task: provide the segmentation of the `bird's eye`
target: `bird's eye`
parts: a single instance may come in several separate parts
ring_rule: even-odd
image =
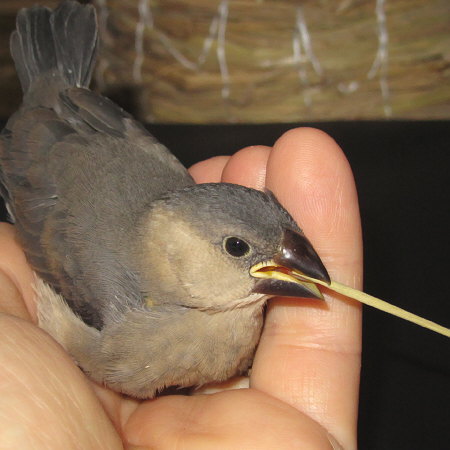
[[[224,247],[227,253],[234,257],[240,257],[244,256],[249,253],[250,249],[249,244],[240,238],[236,237],[227,237],[224,241]]]

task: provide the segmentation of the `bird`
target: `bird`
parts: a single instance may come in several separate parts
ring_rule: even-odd
[[[16,235],[36,276],[35,287],[38,303],[39,325],[62,345],[88,377],[118,392],[139,399],[151,398],[170,387],[194,387],[225,380],[249,371],[264,322],[264,305],[270,297],[280,296],[324,299],[313,278],[327,284],[331,280],[320,257],[292,217],[271,192],[225,183],[195,184],[185,167],[134,118],[107,98],[89,89],[98,47],[98,28],[94,6],[66,0],[53,9],[37,6],[20,10],[10,41],[11,52],[23,91],[23,103],[7,122],[0,139],[0,191],[16,230]]]

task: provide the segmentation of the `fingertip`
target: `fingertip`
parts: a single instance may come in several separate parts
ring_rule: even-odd
[[[277,174],[283,178],[280,168],[289,161],[292,168],[290,172],[304,179],[308,177],[312,177],[316,180],[325,177],[336,177],[341,176],[353,178],[352,172],[348,161],[343,151],[334,139],[322,130],[304,127],[290,130],[283,134],[276,142],[274,146],[274,150],[269,161],[270,168],[269,181],[272,181]]]
[[[206,160],[198,162],[189,168],[189,172],[194,179],[196,183],[205,183],[220,182],[224,168],[230,158],[229,156],[216,156]]]
[[[334,139],[328,134],[322,130],[312,127],[297,127],[287,131],[281,136],[277,140],[274,147],[282,145],[297,145],[300,140],[306,147],[310,143],[316,145],[318,142],[322,145],[332,145],[337,146],[338,150],[342,151]]]
[[[353,179],[349,164],[343,152],[334,139],[321,130],[313,128],[296,128],[284,133],[276,142],[269,159],[266,180],[269,185],[288,201],[292,200],[293,195],[301,194],[305,201],[309,195],[316,195],[320,193],[327,181],[331,182],[343,177]],[[297,211],[299,205],[293,204]]]
[[[244,148],[233,155],[228,161],[224,168],[222,176],[222,181],[225,182],[238,184],[257,189],[261,189],[265,188],[266,168],[270,153],[271,148],[266,146],[258,145]]]

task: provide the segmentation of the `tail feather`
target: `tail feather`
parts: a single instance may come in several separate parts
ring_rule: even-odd
[[[10,47],[24,94],[28,93],[42,76],[60,77],[67,86],[87,87],[90,81],[95,60],[98,36],[95,11],[92,5],[82,5],[75,1],[65,0],[52,12],[49,8],[37,6],[27,9],[22,9],[17,16],[16,29],[11,36]]]
[[[95,9],[92,5],[82,5],[74,1],[65,1],[55,10],[52,16],[51,21],[59,70],[69,82],[71,86],[83,87],[87,87],[90,81],[95,60],[98,37]]]
[[[21,10],[17,16],[16,25],[16,29],[11,36],[10,43],[11,53],[15,62],[17,72],[24,92],[28,91],[32,83],[41,73],[46,72],[55,67],[57,63],[53,43],[53,38],[50,21],[51,12],[48,8],[42,7],[33,7],[27,10]]]

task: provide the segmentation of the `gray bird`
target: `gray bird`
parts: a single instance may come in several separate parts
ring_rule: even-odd
[[[316,253],[293,219],[272,194],[230,184],[195,184],[183,165],[140,124],[108,99],[88,89],[97,49],[97,26],[94,7],[65,0],[53,11],[41,6],[19,11],[15,30],[11,37],[11,50],[23,90],[23,104],[11,118],[0,136],[0,188],[28,260],[37,275],[36,288],[38,296],[40,325],[58,341],[91,378],[117,391],[139,398],[149,398],[168,386],[189,387],[227,379],[249,369],[261,333],[264,302],[271,296],[322,298],[316,285],[303,279],[302,274],[329,283],[327,271]]]

